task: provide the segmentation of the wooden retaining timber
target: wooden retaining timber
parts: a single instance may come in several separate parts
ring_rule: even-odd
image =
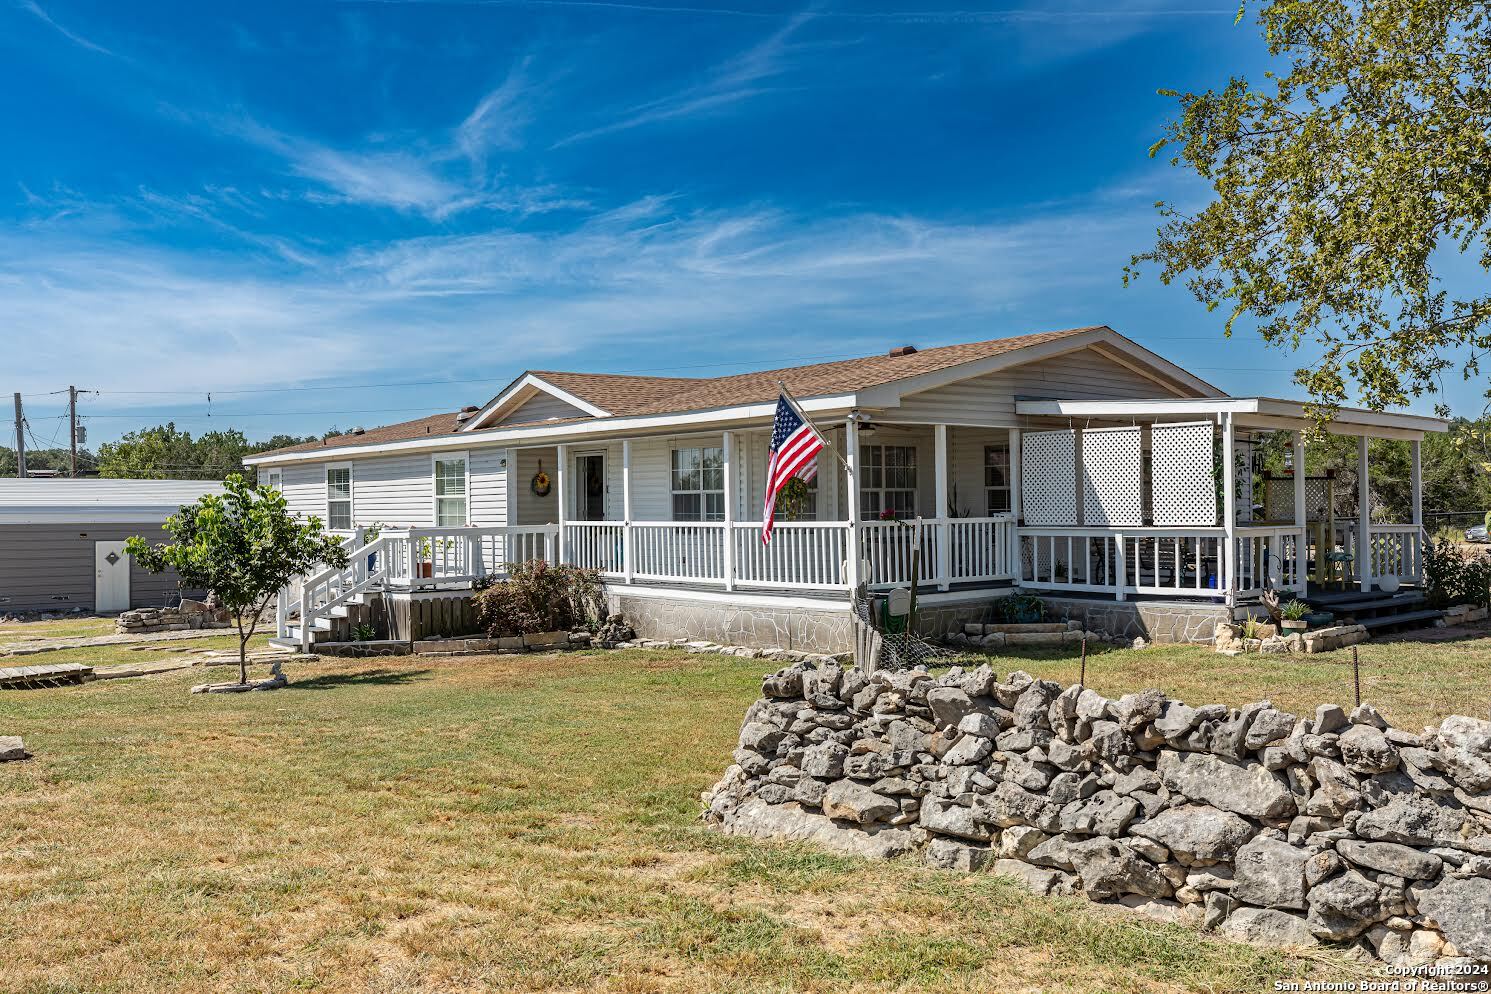
[[[387,612],[388,639],[413,642],[440,637],[457,637],[483,634],[478,623],[476,609],[469,592],[453,592],[448,596],[386,596],[382,598]]]
[[[94,667],[76,663],[0,668],[0,689],[28,689],[81,684],[92,677]]]

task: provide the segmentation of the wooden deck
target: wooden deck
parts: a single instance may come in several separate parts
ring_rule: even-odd
[[[76,663],[0,668],[0,689],[21,689],[51,687],[80,684],[92,677],[94,667]]]

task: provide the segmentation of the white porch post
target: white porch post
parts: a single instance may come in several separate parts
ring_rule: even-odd
[[[1226,604],[1230,609],[1236,605],[1237,572],[1236,567],[1236,456],[1234,416],[1229,410],[1222,415],[1222,467],[1223,501],[1222,525],[1224,533],[1223,580]]]
[[[1368,437],[1364,435],[1358,437],[1357,469],[1358,479],[1358,506],[1356,563],[1362,592],[1369,592],[1373,584],[1370,527],[1371,492],[1369,476]]]
[[[1010,508],[1013,519],[1010,529],[1010,537],[1007,550],[1009,570],[1014,576],[1014,585],[1021,585],[1023,577],[1023,568],[1021,560],[1021,540],[1019,534],[1019,528],[1022,516],[1022,465],[1021,458],[1022,434],[1020,428],[1012,428],[1008,433],[1010,460]]]
[[[557,564],[564,564],[567,560],[567,553],[565,529],[566,503],[566,489],[568,446],[561,444],[556,447],[556,459],[555,482],[557,513],[556,511],[557,525],[556,550]]]
[[[1411,479],[1411,523],[1417,527],[1411,545],[1413,552],[1412,570],[1415,582],[1422,585],[1423,579],[1423,535],[1421,442],[1417,439],[1410,441]]]
[[[735,434],[727,430],[722,437],[723,514],[723,529],[722,562],[724,587],[728,591],[733,590],[735,585],[735,540],[734,533],[736,488],[733,462]]]
[[[947,591],[950,586],[950,548],[952,537],[952,530],[949,517],[948,446],[949,431],[947,424],[935,424],[934,429],[934,460],[936,512],[933,521],[937,558],[936,566],[937,570],[936,578],[938,590]]]
[[[858,480],[859,456],[859,434],[857,424],[852,418],[846,421],[845,432],[845,469],[848,533],[846,541],[846,581],[851,591],[856,590],[861,581],[860,573],[861,561],[859,521],[860,517],[860,500]]]
[[[632,518],[633,514],[632,501],[632,480],[631,465],[632,445],[630,439],[622,439],[622,498],[623,502],[622,541],[623,574],[625,583],[629,584],[633,581],[634,571],[632,549]]]
[[[1308,551],[1309,547],[1304,432],[1296,429],[1292,434],[1292,458],[1294,470],[1293,487],[1294,519],[1297,532],[1295,551],[1295,577],[1300,595],[1308,593]]]

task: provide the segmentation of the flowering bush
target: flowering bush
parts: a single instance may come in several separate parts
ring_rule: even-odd
[[[513,566],[508,579],[496,582],[477,593],[474,599],[479,624],[490,637],[521,635],[594,626],[605,615],[603,588],[596,571],[570,566],[554,566],[542,560],[533,560]]]

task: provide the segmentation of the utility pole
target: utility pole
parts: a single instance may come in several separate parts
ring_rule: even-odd
[[[18,478],[25,479],[27,475],[24,440],[24,423],[22,401],[22,396],[20,392],[14,392],[15,427],[16,437],[16,451]]]
[[[68,389],[69,393],[70,449],[70,476],[76,478],[78,474],[77,469],[77,446],[78,438],[77,409],[77,391],[75,387],[70,385]]]

